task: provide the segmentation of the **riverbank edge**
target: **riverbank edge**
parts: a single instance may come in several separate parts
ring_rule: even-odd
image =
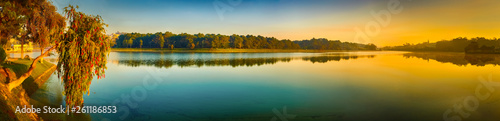
[[[170,49],[150,48],[111,48],[112,53],[113,52],[157,52],[178,53],[312,53],[333,52],[346,52],[367,51],[375,51],[373,50],[314,50],[294,49],[211,49],[205,48],[201,49],[197,49],[177,48],[172,50]]]
[[[55,71],[57,66],[47,61],[43,61],[43,63],[38,63],[35,69],[39,71],[43,71],[35,77],[32,77],[32,81],[31,84],[24,84],[27,80],[23,81],[23,85],[15,88],[10,93],[4,85],[0,86],[0,93],[3,95],[0,95],[0,119],[13,120],[11,121],[22,120],[39,120],[41,119],[38,114],[34,113],[15,113],[17,106],[23,106],[29,107],[34,104],[30,104],[30,99],[29,95],[33,94],[37,90],[43,86],[50,76]],[[28,61],[26,60],[15,60],[10,63],[15,63],[18,65],[22,65],[26,67],[25,69],[14,69],[8,68],[16,73],[24,73],[20,72],[29,68],[30,63],[20,62],[21,61]],[[2,78],[2,83],[6,82],[6,78]],[[31,62],[33,60],[28,60]]]

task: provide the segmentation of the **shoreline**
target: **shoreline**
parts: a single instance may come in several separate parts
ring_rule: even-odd
[[[0,93],[2,93],[2,96],[0,96],[0,108],[1,106],[0,115],[1,118],[9,118],[15,120],[39,120],[42,118],[38,114],[32,113],[15,113],[16,106],[32,105],[30,96],[43,85],[47,81],[50,76],[56,69],[56,65],[51,63],[47,61],[42,62],[44,63],[38,63],[30,78],[26,79],[21,86],[14,88],[10,93],[4,86],[0,86]],[[3,66],[17,75],[24,73],[32,62],[32,60],[22,59],[14,60],[7,65]],[[1,82],[3,83],[7,82],[6,77],[2,76]]]
[[[149,48],[111,48],[111,52],[159,52],[180,53],[312,53],[333,52],[347,52],[368,51],[378,51],[376,50],[314,50],[294,49],[210,49],[206,48],[198,49],[193,49],[179,48],[171,50],[169,49]]]

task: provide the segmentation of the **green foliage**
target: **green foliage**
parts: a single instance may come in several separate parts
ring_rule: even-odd
[[[324,38],[320,38],[318,39],[314,38],[310,40],[306,40],[295,42],[299,44],[301,48],[306,49],[328,50],[376,50],[377,47],[373,44],[363,44],[347,42],[342,42],[338,40],[332,41],[328,40]]]
[[[155,33],[155,37],[153,41],[160,46],[161,50],[164,46],[164,42],[165,43],[164,37],[161,33],[157,33],[156,35]]]
[[[243,45],[243,41],[242,37],[241,37],[237,35],[233,34],[230,39],[230,43],[231,43],[233,48],[237,48],[241,49]]]
[[[373,44],[364,44],[345,42],[341,42],[337,40],[334,41],[325,39],[324,38],[298,41],[284,40],[279,40],[273,37],[269,37],[248,35],[238,35],[234,34],[230,36],[217,34],[204,34],[200,33],[192,35],[187,33],[175,34],[168,32],[163,33],[159,32],[154,34],[149,33],[145,34],[137,33],[129,33],[121,35],[117,38],[117,43],[129,43],[134,40],[134,44],[130,47],[136,48],[142,47],[149,48],[163,48],[165,44],[169,49],[178,48],[187,48],[191,49],[200,48],[227,48],[250,49],[299,49],[336,50],[376,50],[377,47]],[[115,46],[121,48],[129,47],[131,46],[128,44],[117,44],[122,46]],[[139,40],[143,40],[143,45],[141,45]],[[136,40],[138,43],[135,44]]]
[[[126,40],[125,44],[130,48],[133,44],[133,39],[131,38],[127,40]]]
[[[109,54],[110,44],[107,40],[109,37],[105,35],[104,23],[100,16],[87,15],[81,12],[76,12],[74,7],[70,5],[71,6],[65,8],[65,13],[70,25],[66,32],[61,40],[55,42],[57,48],[56,49],[59,54],[57,69],[58,75],[64,82],[64,93],[66,96],[66,103],[68,107],[83,105],[83,94],[85,93],[89,94],[88,90],[94,75],[99,79],[105,77],[104,72],[106,68],[107,55]]]
[[[142,38],[140,41],[140,48],[142,48],[143,42]]]

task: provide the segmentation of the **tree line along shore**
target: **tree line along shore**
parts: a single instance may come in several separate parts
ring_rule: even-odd
[[[500,38],[491,38],[477,37],[473,38],[460,37],[449,40],[443,40],[435,42],[428,42],[430,41],[414,44],[407,43],[399,46],[391,46],[380,48],[383,50],[387,50],[410,51],[425,51],[448,52],[464,52],[470,54],[500,54]]]
[[[249,35],[236,35],[204,34],[200,33],[196,34],[188,34],[186,33],[176,34],[167,31],[167,32],[148,33],[144,34],[140,33],[122,33],[111,46],[115,48],[161,48],[159,49],[167,48],[172,50],[176,48],[199,49],[280,49],[297,50],[301,49],[308,50],[376,50],[377,46],[373,44],[365,44],[349,42],[344,42],[337,40],[330,40],[323,38],[313,38],[309,40],[293,41],[287,39],[279,40],[273,37],[269,37]]]
[[[249,35],[235,35],[205,34],[201,33],[195,34],[190,34],[184,33],[176,34],[167,31],[167,32],[148,33],[144,34],[140,33],[121,33],[112,44],[113,51],[128,52],[138,51],[147,52],[321,52],[344,51],[383,50],[406,51],[426,51],[451,52],[482,53],[496,54],[500,53],[500,39],[479,37],[469,39],[464,37],[460,37],[449,40],[443,40],[431,43],[430,41],[414,44],[406,43],[399,46],[394,46],[378,47],[371,43],[366,44],[350,42],[343,42],[339,40],[329,40],[325,38],[314,38],[307,40],[297,40],[293,41],[287,39],[279,40],[273,37],[269,37]]]

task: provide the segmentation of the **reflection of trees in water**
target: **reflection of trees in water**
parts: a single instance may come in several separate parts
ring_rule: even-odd
[[[144,66],[154,66],[159,68],[166,67],[164,68],[169,68],[175,65],[182,67],[195,66],[199,67],[206,66],[230,66],[234,67],[245,66],[255,66],[253,65],[259,66],[267,64],[274,64],[278,62],[288,62],[292,59],[290,58],[249,58],[245,59],[213,59],[211,60],[195,59],[186,60],[188,59],[175,60],[169,59],[145,60],[120,60],[119,63],[121,65],[133,66],[134,67],[146,65]]]
[[[376,56],[374,55],[359,56],[355,55],[337,55],[333,56],[320,56],[308,57],[304,57],[301,59],[305,61],[309,61],[313,63],[319,62],[317,63],[325,63],[331,61],[350,60],[348,59],[358,59],[360,57],[364,57],[373,58]]]
[[[487,64],[500,65],[500,57],[499,59],[495,59],[500,56],[496,55],[486,54],[482,55],[466,54],[464,58],[464,59],[468,61],[471,65],[484,66]],[[498,61],[495,61],[496,60]]]
[[[453,53],[406,53],[402,55],[407,58],[413,57],[420,58],[426,60],[432,59],[433,60],[444,63],[451,63],[460,66],[465,66],[469,64],[476,66],[484,66],[489,64],[494,65],[500,65],[500,55],[492,54],[473,54]]]
[[[119,60],[117,64],[130,66],[134,67],[141,66],[152,66],[160,68],[169,68],[175,65],[182,67],[195,66],[199,67],[206,66],[227,66],[236,67],[245,66],[249,67],[254,66],[258,66],[270,64],[275,64],[278,62],[289,62],[296,58],[286,57],[282,58],[242,58],[220,59],[180,59],[176,60],[172,59],[166,59],[144,60]],[[307,57],[303,57],[300,59],[314,63],[318,62],[319,63],[325,63],[331,61],[338,61],[343,60],[356,59],[362,57],[374,58],[374,55],[360,56],[356,56],[344,55],[342,56],[323,56]]]

